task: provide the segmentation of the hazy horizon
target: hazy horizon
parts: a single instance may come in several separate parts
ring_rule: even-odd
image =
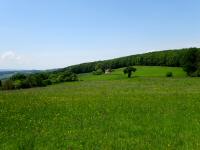
[[[79,0],[71,1],[59,0],[61,1],[45,0],[41,1],[37,0],[29,0],[31,1],[22,0],[16,1],[12,0],[2,1],[0,7],[0,42],[0,69],[8,69],[21,70],[34,69],[41,70],[59,68],[81,63],[108,59],[152,51],[196,47],[200,47],[200,19],[200,1],[194,0],[189,1],[183,0],[176,0],[162,1],[156,0],[152,1],[146,0],[135,1],[129,0],[105,0],[97,1],[87,0],[83,1]]]

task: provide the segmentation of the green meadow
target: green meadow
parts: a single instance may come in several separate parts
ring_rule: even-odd
[[[175,67],[166,67],[148,66],[135,66],[136,70],[137,69],[135,73],[133,73],[133,77],[152,77],[165,77],[167,72],[172,72],[175,78],[176,77],[186,77],[186,73],[181,69],[183,68]],[[82,74],[78,77],[82,80],[88,81],[91,80],[122,80],[127,79],[127,77],[123,72],[123,68],[119,69],[117,69],[113,71],[111,75],[106,75],[106,74],[98,76],[99,75],[92,75],[92,73],[88,73]]]
[[[20,90],[6,91],[0,91],[0,150],[53,150],[57,149],[66,150],[77,150],[81,149],[88,150],[95,150],[148,149],[156,150],[165,149],[173,150],[181,149],[200,149],[200,78],[195,78],[187,77],[181,68],[163,67],[149,67],[136,66],[137,70],[129,80],[125,74],[124,76],[122,69],[118,69],[108,75],[100,75],[84,74],[78,75],[81,81],[77,82],[68,82],[54,85],[42,88],[36,88]],[[169,78],[165,77],[167,71],[173,72],[173,77]]]

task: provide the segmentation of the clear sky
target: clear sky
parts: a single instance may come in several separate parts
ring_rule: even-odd
[[[157,50],[191,47],[200,47],[200,0],[0,0],[0,69],[44,69],[65,67],[69,65],[91,61],[100,60]]]

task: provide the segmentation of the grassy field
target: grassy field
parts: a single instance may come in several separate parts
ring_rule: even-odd
[[[165,77],[167,72],[172,72],[175,78],[176,77],[186,77],[186,75],[182,68],[174,67],[166,67],[148,66],[136,66],[135,68],[137,69],[135,73],[132,75],[135,77]],[[83,80],[87,81],[92,80],[122,80],[127,79],[127,75],[126,77],[123,72],[123,68],[119,69],[113,71],[111,75],[102,75],[100,76],[96,75],[92,75],[92,73],[84,74],[80,75],[80,79]]]
[[[167,149],[200,149],[200,79],[187,77],[181,68],[155,67],[137,67],[136,77],[129,79],[122,73],[122,69],[116,70],[110,75],[95,76],[90,74],[84,74],[79,76],[82,81],[54,85],[43,88],[38,88],[25,90],[9,91],[0,91],[0,150],[14,150],[18,149],[23,150],[46,150],[44,149],[53,150],[58,149],[69,150],[84,149],[107,150],[114,149],[118,150],[123,149],[150,149],[154,150]],[[165,73],[172,70],[174,78],[166,78]]]

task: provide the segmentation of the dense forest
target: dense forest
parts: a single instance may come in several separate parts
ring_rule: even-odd
[[[189,76],[198,77],[200,76],[200,48],[189,48],[187,49],[171,50],[151,52],[143,54],[133,55],[125,57],[117,58],[108,60],[91,62],[67,67],[65,68],[52,71],[37,73],[27,75],[23,74],[16,74],[6,80],[2,81],[0,79],[0,88],[4,90],[15,89],[28,88],[44,86],[57,83],[64,82],[74,81],[78,81],[77,74],[93,72],[93,74],[97,75],[101,74],[105,72],[105,70],[110,69],[110,70],[125,67],[137,65],[150,66],[162,66],[179,67],[183,67],[184,71],[186,71]]]
[[[84,73],[88,73],[94,71],[95,71],[95,67],[98,65],[101,65],[103,70],[110,69],[115,69],[124,67],[137,65],[148,66],[161,66],[180,67],[184,67],[184,66],[186,63],[186,61],[190,61],[192,60],[187,60],[187,56],[189,55],[189,52],[191,52],[196,56],[193,56],[197,58],[193,61],[198,62],[200,58],[199,54],[200,52],[200,48],[186,48],[188,49],[171,50],[161,51],[151,52],[143,54],[134,55],[118,58],[108,60],[91,62],[67,67],[68,68],[61,69],[60,71],[66,70],[70,70],[75,73],[77,74]]]

